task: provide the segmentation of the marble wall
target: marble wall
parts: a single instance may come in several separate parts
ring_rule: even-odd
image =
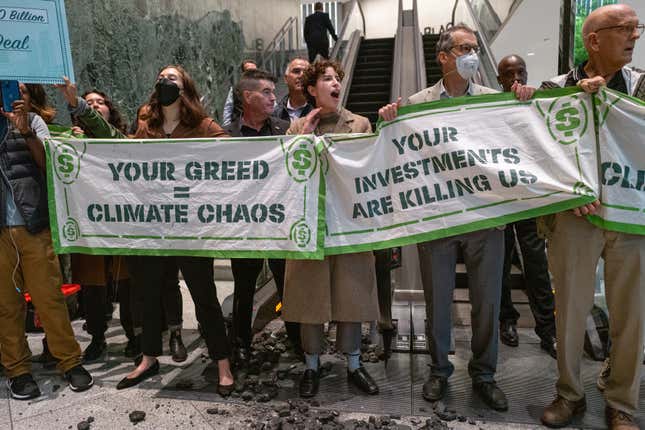
[[[219,117],[230,83],[230,76],[236,72],[245,50],[244,36],[240,22],[234,22],[228,9],[204,9],[201,15],[194,10],[189,14],[181,14],[176,5],[182,2],[170,0],[66,0],[66,8],[72,53],[77,82],[80,93],[94,88],[104,91],[110,96],[130,123],[137,107],[146,101],[153,89],[157,74],[161,67],[168,64],[182,64],[195,80],[210,115]],[[51,91],[54,100],[59,109],[58,122],[70,123],[60,96]]]

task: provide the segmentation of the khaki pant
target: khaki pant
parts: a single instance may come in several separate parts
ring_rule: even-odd
[[[322,260],[287,260],[286,265],[282,316],[284,320],[308,324],[323,324],[329,321],[358,322],[379,320],[378,305],[373,252],[355,253],[327,256]]]
[[[64,297],[60,289],[62,280],[58,259],[54,253],[49,228],[37,234],[31,234],[23,227],[0,228],[0,344],[2,348],[1,360],[9,378],[31,372],[31,355],[25,335],[25,325],[26,309],[22,292],[29,292],[44,329],[52,355],[59,360],[57,368],[64,372],[80,364],[81,350],[74,337]]]
[[[584,218],[580,218],[567,211],[556,215],[555,226],[550,237],[548,253],[549,266],[554,278],[556,309],[557,358],[559,373],[557,388],[559,395],[573,402],[585,396],[580,369],[585,333],[586,319],[593,305],[596,266],[601,255],[605,262],[604,268],[605,292],[609,312],[611,347],[610,355],[611,369],[605,392],[606,402],[611,407],[633,415],[637,409],[643,353],[645,310],[645,237],[607,231],[595,227]]]

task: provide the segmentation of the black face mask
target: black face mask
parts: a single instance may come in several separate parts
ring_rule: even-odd
[[[180,94],[180,89],[177,84],[173,82],[166,78],[162,78],[156,83],[155,88],[157,93],[157,97],[159,102],[162,106],[168,106],[174,103],[178,98]]]

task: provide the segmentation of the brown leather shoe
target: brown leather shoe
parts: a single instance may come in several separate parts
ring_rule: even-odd
[[[634,420],[633,416],[630,415],[624,412],[610,407],[605,407],[605,414],[606,420],[609,430],[638,430],[638,427]]]
[[[549,427],[556,428],[567,426],[575,416],[584,413],[586,409],[586,400],[584,397],[577,401],[570,401],[559,396],[548,406],[544,410],[541,420],[543,424]]]

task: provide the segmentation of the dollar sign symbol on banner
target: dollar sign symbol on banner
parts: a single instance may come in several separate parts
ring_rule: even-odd
[[[570,137],[574,135],[574,130],[580,126],[581,122],[579,118],[579,111],[568,103],[563,105],[564,108],[558,111],[555,116],[556,124],[556,129],[562,132],[566,137]]]
[[[80,169],[80,155],[74,146],[66,142],[56,144],[52,158],[56,175],[63,184],[72,184],[78,176]]]
[[[298,247],[303,248],[308,245],[312,238],[312,232],[304,219],[298,221],[291,226],[290,233],[290,238],[295,242]]]
[[[286,162],[289,175],[297,182],[305,182],[312,176],[317,169],[318,159],[315,151],[314,142],[311,138],[306,137],[302,137],[291,140],[288,150],[286,150]]]
[[[65,153],[59,155],[57,159],[58,166],[57,167],[60,172],[67,176],[73,171],[74,167],[73,163],[74,159],[69,153],[65,152]]]
[[[562,145],[570,145],[578,142],[581,137],[585,135],[589,122],[589,118],[586,104],[588,101],[582,96],[575,94],[575,95],[559,97],[550,103],[547,114],[545,116],[546,123],[549,133],[556,142]]]
[[[302,144],[299,148],[294,151],[293,156],[294,161],[292,164],[295,170],[298,172],[299,176],[305,176],[306,170],[310,168],[312,163],[311,162],[312,155],[306,145]]]

